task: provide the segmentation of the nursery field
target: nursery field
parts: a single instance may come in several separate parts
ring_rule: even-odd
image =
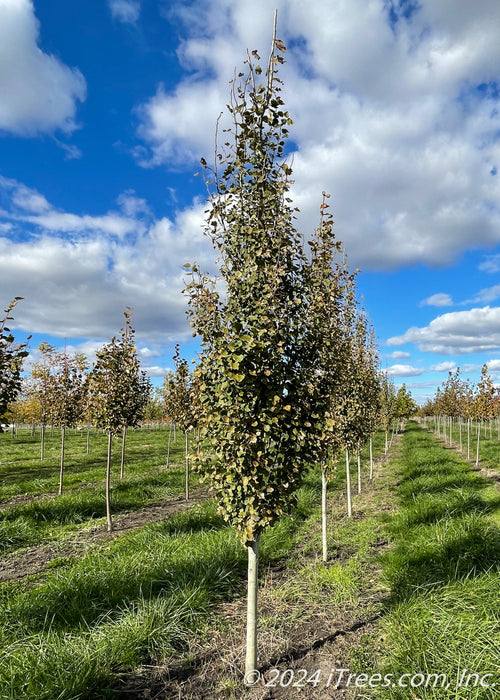
[[[490,437],[487,475],[423,428],[411,421],[384,456],[384,434],[374,436],[374,481],[368,480],[368,450],[363,451],[361,494],[353,471],[353,517],[346,517],[344,466],[340,463],[328,489],[328,522],[329,562],[321,562],[321,470],[311,470],[299,492],[297,509],[263,534],[260,559],[259,618],[259,676],[252,687],[244,684],[246,553],[235,533],[219,516],[206,488],[191,474],[192,499],[184,501],[184,436],[179,434],[171,449],[170,467],[166,468],[168,431],[139,429],[128,435],[124,479],[120,481],[120,442],[114,451],[111,499],[115,530],[106,532],[104,493],[106,436],[92,433],[87,455],[85,431],[71,432],[67,439],[65,491],[58,497],[59,436],[48,434],[44,461],[40,461],[39,438],[26,430],[0,436],[0,699],[169,698],[248,698],[254,700],[277,698],[439,698],[496,699],[500,680],[500,493],[494,475],[500,472],[500,444]]]

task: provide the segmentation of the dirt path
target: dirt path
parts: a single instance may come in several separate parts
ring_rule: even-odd
[[[433,430],[427,428],[427,430],[436,440],[440,444],[446,449],[452,450],[458,454],[470,466],[471,470],[484,476],[498,485],[500,485],[500,470],[490,468],[483,466],[480,459],[477,466],[475,462],[475,457],[473,458],[467,459],[466,455],[460,449],[460,444],[453,442],[451,444],[443,439],[442,436],[438,436]]]
[[[148,523],[161,521],[177,513],[192,507],[196,503],[209,498],[208,489],[199,489],[191,493],[191,500],[187,503],[182,495],[162,503],[155,504],[127,513],[122,514],[113,518],[113,530],[110,534],[106,529],[105,523],[80,531],[70,539],[62,541],[55,541],[48,544],[35,546],[26,549],[21,552],[8,555],[0,560],[0,581],[20,579],[43,571],[54,559],[62,557],[71,557],[83,553],[91,546],[112,540]]]
[[[367,583],[354,604],[332,609],[308,594],[307,583],[296,585],[295,572],[282,564],[268,567],[259,590],[260,629],[259,634],[260,679],[253,687],[245,688],[241,671],[245,650],[246,601],[244,597],[220,606],[214,614],[215,623],[205,635],[205,641],[194,641],[185,656],[166,659],[162,666],[143,666],[119,688],[114,689],[117,699],[146,698],[153,700],[218,700],[225,698],[243,698],[247,700],[267,700],[303,698],[317,700],[354,698],[353,690],[340,683],[338,688],[339,672],[331,670],[350,667],[355,650],[363,646],[363,635],[374,635],[387,591],[380,583],[381,566],[376,560],[377,555],[390,547],[381,529],[374,540],[364,578]],[[398,438],[388,455],[376,461],[373,484],[354,500],[354,519],[375,518],[383,511],[394,511],[392,498],[378,498],[382,505],[374,503],[377,495],[386,494],[391,482],[384,465],[398,448]],[[316,549],[320,527],[319,521],[308,539],[291,556],[308,566],[315,567],[321,554]],[[345,520],[345,494],[337,492],[329,497],[329,511],[337,522]],[[296,683],[302,678],[318,677],[316,687],[312,681],[303,687],[280,687],[280,678],[286,682],[292,673]],[[333,566],[351,556],[350,547],[340,547],[325,566]],[[377,653],[374,644],[371,653]]]

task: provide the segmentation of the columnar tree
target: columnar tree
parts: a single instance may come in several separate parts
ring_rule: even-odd
[[[341,446],[345,453],[347,508],[347,515],[351,517],[352,509],[350,460],[358,445],[359,439],[357,421],[360,409],[359,392],[355,347],[356,343],[356,322],[358,315],[355,292],[354,280],[350,279],[347,286],[343,306],[342,325],[343,351],[342,370],[342,380],[336,398],[337,430]]]
[[[361,493],[361,449],[376,427],[375,422],[378,411],[378,400],[379,388],[377,372],[378,361],[373,331],[369,332],[367,319],[362,311],[356,319],[353,349],[353,367],[354,385],[352,389],[356,396],[356,404],[354,408],[353,423],[351,430],[355,437],[358,472],[358,493]],[[373,468],[371,463],[370,473]]]
[[[86,376],[87,362],[85,356],[81,354],[75,354],[72,358],[65,352],[54,355],[51,366],[52,372],[48,377],[47,386],[47,414],[52,425],[59,426],[61,430],[61,446],[59,496],[63,491],[63,485],[65,454],[65,444],[66,428],[75,426],[82,416],[85,404]]]
[[[332,216],[327,211],[327,195],[323,194],[323,201],[320,208],[320,224],[311,242],[311,264],[309,270],[308,285],[310,294],[308,340],[313,356],[317,358],[312,386],[314,390],[313,400],[316,412],[315,425],[315,459],[321,465],[322,479],[322,548],[323,562],[328,560],[327,525],[327,484],[334,472],[342,444],[339,432],[339,396],[342,395],[346,354],[351,348],[345,343],[344,310],[347,294],[354,282],[354,276],[349,274],[344,261],[341,265],[335,259],[335,253],[341,250],[339,242],[334,237]],[[305,427],[311,427],[310,420]]]
[[[405,421],[408,419],[418,411],[418,407],[412,397],[410,392],[407,389],[405,383],[399,388],[395,398],[394,416],[399,420],[399,430],[402,431]]]
[[[283,104],[276,68],[284,60],[278,52],[285,50],[281,42],[274,40],[263,83],[258,81],[262,71],[256,51],[249,56],[246,70],[233,85],[229,110],[233,123],[222,149],[217,149],[213,168],[202,160],[210,195],[207,232],[219,254],[220,276],[225,289],[219,291],[216,281],[193,267],[188,290],[192,327],[201,336],[202,352],[196,370],[202,407],[201,434],[211,442],[208,450],[195,456],[195,467],[211,478],[223,517],[237,529],[248,552],[247,672],[256,668],[257,571],[259,540],[262,531],[291,509],[311,452],[307,423],[314,426],[315,412],[311,411],[312,373],[311,350],[307,343],[308,308],[305,270],[308,264],[303,252],[301,238],[293,225],[294,213],[289,195],[291,167],[283,160],[290,118]]]
[[[39,408],[38,414],[41,426],[40,449],[40,459],[44,460],[45,442],[45,432],[47,424],[49,420],[49,393],[50,379],[55,356],[55,350],[51,345],[46,342],[42,342],[38,347],[41,357],[41,361],[32,364],[31,372],[31,376],[27,392],[30,399],[38,404]]]
[[[131,312],[128,308],[124,313],[125,319],[125,324],[122,334],[121,342],[123,363],[123,375],[122,380],[123,392],[121,409],[123,417],[120,479],[124,478],[125,448],[126,444],[127,428],[137,426],[144,416],[147,404],[151,395],[152,389],[151,381],[140,367],[140,362],[136,352],[135,331],[131,325]]]
[[[197,399],[197,384],[191,372],[187,361],[180,357],[180,348],[177,344],[173,360],[176,368],[174,373],[166,377],[163,390],[165,408],[170,419],[182,428],[185,435],[186,483],[186,500],[189,499],[189,432],[196,427],[199,415],[199,405]]]
[[[95,423],[108,434],[108,442],[106,476],[106,510],[108,531],[112,531],[110,500],[111,461],[112,438],[119,434],[126,435],[126,427],[133,427],[139,423],[149,395],[149,381],[140,369],[139,361],[137,357],[133,332],[130,321],[131,315],[127,309],[124,314],[126,321],[120,338],[113,337],[110,343],[103,346],[96,354],[96,361],[89,376],[88,387],[90,406]],[[122,446],[122,466],[123,464],[124,440]]]
[[[365,387],[364,423],[366,432],[369,438],[369,455],[370,459],[369,476],[370,481],[373,477],[373,436],[380,424],[380,412],[381,374],[379,370],[379,358],[374,329],[371,329],[366,349],[365,361],[366,365],[364,381]]]
[[[395,416],[396,393],[393,381],[389,379],[386,373],[384,373],[381,378],[380,387],[380,422],[385,433],[385,454],[388,450],[388,433]]]
[[[7,324],[13,319],[11,312],[22,297],[16,297],[7,307],[4,311],[4,315],[0,322],[0,433],[2,430],[2,420],[8,409],[9,404],[15,400],[21,388],[21,373],[24,360],[28,354],[28,345],[29,339],[24,343],[17,343]]]
[[[488,373],[488,368],[485,363],[481,370],[481,377],[476,389],[474,400],[474,417],[480,422],[493,420],[495,414],[495,407],[494,398],[497,392],[493,384],[492,378]],[[478,464],[479,460],[480,427],[478,427],[477,437],[476,464]]]

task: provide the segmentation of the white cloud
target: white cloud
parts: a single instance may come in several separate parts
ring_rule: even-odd
[[[138,163],[146,168],[164,163],[177,164],[182,161],[199,161],[201,156],[208,157],[213,150],[216,119],[227,102],[227,90],[215,83],[200,83],[180,85],[173,94],[166,93],[163,84],[158,87],[156,95],[137,110],[142,123],[137,134],[150,146],[150,151],[138,150]],[[200,128],[200,122],[204,122],[204,128]],[[210,134],[211,144],[206,137]]]
[[[395,359],[407,359],[411,357],[411,355],[409,352],[401,351],[393,351],[389,356],[390,358]]]
[[[500,111],[496,91],[476,91],[478,85],[499,79],[500,49],[496,29],[500,20],[500,4],[479,0],[472,13],[445,0],[421,0],[409,19],[402,17],[391,27],[387,3],[382,0],[306,4],[300,0],[277,0],[272,6],[264,0],[247,1],[209,0],[204,4],[170,9],[184,20],[187,36],[178,53],[190,75],[168,93],[162,86],[137,110],[141,121],[138,134],[144,144],[136,150],[142,166],[171,165],[211,155],[216,117],[227,104],[234,67],[241,68],[246,47],[259,49],[266,60],[274,6],[279,10],[279,35],[290,45],[283,71],[285,103],[295,121],[291,134],[298,151],[294,155],[294,199],[300,208],[299,227],[306,233],[317,226],[319,202],[322,190],[331,192],[338,238],[345,243],[351,263],[362,268],[388,268],[418,263],[439,266],[449,264],[468,246],[492,247],[500,243],[500,179],[491,175],[500,158],[497,135],[500,130]]]
[[[496,300],[500,297],[500,285],[494,285],[494,286],[480,290],[472,299],[462,302],[463,305],[473,303],[489,303]]]
[[[386,372],[388,376],[395,377],[405,377],[418,376],[423,374],[424,370],[420,368],[416,368],[410,365],[404,364],[396,364],[387,368]]]
[[[117,201],[125,216],[117,212],[111,212],[101,216],[80,215],[56,210],[41,193],[14,180],[0,176],[0,198],[4,194],[9,200],[8,207],[10,211],[0,212],[4,217],[16,222],[29,223],[51,233],[58,232],[72,233],[98,231],[119,237],[123,237],[144,227],[137,218],[139,214],[150,215],[150,210],[145,200],[135,197],[133,191],[129,190],[119,196]]]
[[[143,368],[150,377],[163,377],[170,373],[172,369],[159,366],[144,366],[143,364]]]
[[[185,262],[198,262],[202,269],[214,270],[214,254],[211,244],[203,235],[204,203],[197,202],[170,219],[153,220],[147,202],[128,190],[118,198],[120,205],[129,215],[107,214],[93,217],[54,210],[44,196],[12,179],[0,178],[0,199],[5,201],[6,209],[0,212],[0,219],[8,218],[7,228],[0,230],[0,298],[9,299],[20,295],[25,299],[16,310],[16,329],[64,337],[87,338],[109,338],[123,326],[123,310],[129,305],[133,311],[133,325],[137,332],[141,357],[147,360],[160,355],[157,344],[189,338],[191,333],[186,317],[187,304],[182,293],[186,280]],[[43,213],[33,215],[32,209]]]
[[[108,0],[109,7],[113,18],[124,23],[134,24],[138,21],[140,14],[141,6],[139,0]]]
[[[437,293],[425,299],[420,302],[419,306],[436,306],[440,307],[453,305],[453,301],[450,295],[445,293]]]
[[[39,33],[39,24],[35,16],[32,0],[0,0],[0,129],[20,136],[30,136],[42,132],[51,132],[60,129],[68,133],[75,129],[76,102],[86,100],[86,84],[84,78],[78,69],[66,66],[56,57],[43,52],[38,45]]]
[[[23,210],[37,214],[42,214],[51,208],[48,202],[44,196],[33,190],[24,186],[18,186],[13,195],[13,204]]]
[[[389,338],[387,342],[388,346],[395,346],[407,343],[415,343],[423,352],[435,352],[443,354],[461,354],[485,351],[500,348],[500,307],[487,307],[449,313],[436,317],[427,327],[420,328],[412,327],[401,336]]]
[[[478,267],[479,270],[489,273],[495,273],[500,271],[500,254],[495,254],[497,255],[487,256],[485,259]]]
[[[458,368],[455,362],[444,361],[440,363],[433,365],[429,368],[430,371],[441,372],[445,372],[454,371]]]

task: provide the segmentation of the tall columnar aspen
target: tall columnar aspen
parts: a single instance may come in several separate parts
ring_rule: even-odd
[[[46,427],[49,422],[50,412],[49,390],[51,380],[52,368],[55,361],[56,353],[55,348],[46,342],[42,342],[38,347],[41,357],[40,361],[32,364],[31,371],[31,377],[28,384],[27,395],[37,407],[37,419],[40,423],[41,427],[40,448],[40,458],[43,462],[45,455],[45,437]]]
[[[286,49],[274,36],[267,68],[261,69],[258,52],[249,53],[244,70],[233,81],[228,108],[231,126],[217,134],[214,164],[201,160],[209,194],[206,231],[218,253],[220,278],[212,278],[193,266],[186,292],[189,297],[191,326],[201,338],[202,352],[195,370],[201,406],[201,450],[192,456],[193,467],[211,479],[222,516],[237,529],[248,552],[248,587],[246,672],[257,667],[257,571],[260,534],[295,505],[295,493],[314,454],[309,432],[315,430],[313,351],[307,341],[309,316],[308,264],[300,236],[294,226],[294,210],[289,195],[291,169],[285,159],[285,146],[291,119],[283,104],[277,70]]]
[[[327,523],[326,503],[328,482],[339,460],[339,453],[342,447],[342,410],[344,391],[345,370],[349,363],[348,355],[351,351],[348,329],[349,315],[347,308],[351,300],[355,276],[348,273],[344,254],[341,262],[336,260],[336,254],[342,252],[340,243],[334,239],[332,215],[328,212],[327,195],[323,194],[323,201],[320,207],[320,224],[311,242],[311,261],[308,285],[310,290],[310,313],[309,342],[317,358],[314,377],[316,417],[315,422],[316,460],[322,467],[322,550],[323,562],[328,560]]]

